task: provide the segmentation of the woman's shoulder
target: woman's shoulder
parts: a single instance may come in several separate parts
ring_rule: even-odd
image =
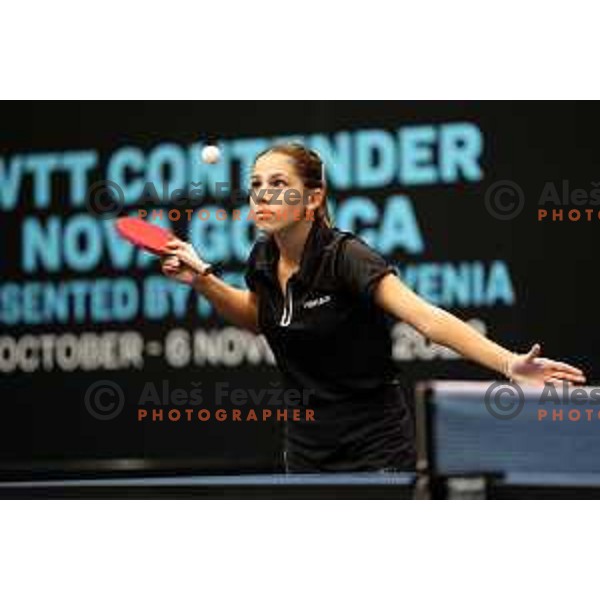
[[[355,240],[362,243],[362,239],[357,234],[353,232],[348,230],[344,230],[337,227],[329,227],[330,233],[328,243],[329,246],[342,248],[348,240]]]
[[[362,256],[375,255],[382,256],[368,242],[359,235],[349,230],[343,230],[336,227],[332,227],[332,241],[335,246],[340,252],[350,257],[358,258]]]
[[[388,273],[398,274],[397,270],[393,263],[357,234],[349,231],[338,230],[336,237],[338,241],[338,248],[336,264],[336,273],[341,283],[355,294],[365,297],[371,296],[377,282]]]

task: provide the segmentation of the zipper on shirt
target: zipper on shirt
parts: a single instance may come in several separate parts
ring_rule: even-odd
[[[284,307],[280,321],[279,325],[286,327],[290,324],[293,314],[293,296],[291,284],[290,279],[286,284],[286,293],[284,299]]]

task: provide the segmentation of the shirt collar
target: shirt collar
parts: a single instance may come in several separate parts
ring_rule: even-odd
[[[310,281],[314,272],[315,267],[322,253],[325,246],[333,237],[333,232],[332,228],[323,223],[319,218],[316,218],[312,225],[305,243],[302,253],[299,270],[295,273],[295,278],[306,283]],[[273,280],[277,282],[276,267],[279,254],[279,250],[274,238],[270,235],[263,246],[263,250],[257,258],[256,268]]]

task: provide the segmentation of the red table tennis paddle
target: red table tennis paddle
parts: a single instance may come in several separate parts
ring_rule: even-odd
[[[154,254],[161,255],[168,254],[166,247],[167,242],[175,237],[172,233],[164,228],[135,217],[122,217],[116,220],[116,228],[119,234],[128,241],[138,247]]]
[[[157,225],[145,221],[136,217],[122,217],[117,219],[116,226],[117,232],[125,239],[136,246],[151,253],[162,256],[168,256],[170,253],[166,246],[168,242],[176,237],[169,231]],[[208,263],[204,263],[204,269],[199,273],[203,275],[220,272],[220,266]]]

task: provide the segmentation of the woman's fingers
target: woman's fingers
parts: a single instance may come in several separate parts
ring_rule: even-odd
[[[181,262],[178,257],[173,255],[169,255],[169,256],[161,258],[161,261],[163,268],[173,269],[180,268]]]
[[[177,255],[183,262],[198,262],[199,258],[200,258],[194,248],[189,242],[185,242],[177,238],[173,238],[166,243],[165,248],[167,252]]]
[[[561,381],[565,381],[572,382],[580,384],[585,383],[586,380],[584,375],[581,375],[577,373],[573,373],[569,371],[565,371],[560,369],[548,369],[544,372],[546,373],[545,377],[548,378],[557,379]]]
[[[568,373],[558,372],[552,372],[549,376],[550,378],[555,379],[560,381],[564,381],[576,383],[581,383],[580,377]]]
[[[582,370],[563,362],[542,358],[538,359],[541,352],[541,347],[539,343],[534,343],[525,357],[536,364],[542,363],[543,368],[546,370],[551,369],[557,377],[564,379],[581,383],[585,383],[586,379]]]
[[[168,276],[176,276],[180,274],[182,267],[182,261],[174,254],[169,254],[161,257],[161,264],[163,273]]]
[[[561,379],[557,377],[551,377],[544,380],[544,383],[551,383],[559,385],[563,385],[565,382],[569,387],[573,386],[573,383],[569,381]]]
[[[561,376],[562,376],[576,382],[581,383],[585,383],[586,379],[585,375],[568,372],[561,371]]]
[[[183,262],[183,260],[186,254],[187,254],[187,250],[185,248],[178,246],[180,247],[173,247],[169,248],[169,253],[166,257],[165,260],[169,260],[171,258],[175,258]]]
[[[181,264],[181,262],[178,257],[174,256],[172,256],[165,260],[165,266],[167,266],[171,268],[178,268]]]
[[[185,242],[178,238],[174,237],[175,238],[172,238],[165,244],[165,248],[169,250],[169,251],[179,249],[184,247],[185,246]]]
[[[577,378],[578,381],[585,381],[585,376],[582,370],[563,362],[548,360],[546,364],[546,367],[560,373],[567,374],[571,375]]]
[[[163,268],[163,272],[167,275],[183,276],[188,271],[198,271],[202,269],[203,262],[200,258],[191,244],[177,238],[173,238],[168,241],[165,246],[165,253],[161,258],[161,263]]]
[[[553,367],[557,369],[562,371],[567,372],[578,375],[583,375],[583,371],[582,370],[568,364],[559,362],[554,362]]]
[[[535,343],[527,354],[526,357],[527,359],[531,360],[535,358],[540,355],[541,351],[541,347],[539,343]]]

